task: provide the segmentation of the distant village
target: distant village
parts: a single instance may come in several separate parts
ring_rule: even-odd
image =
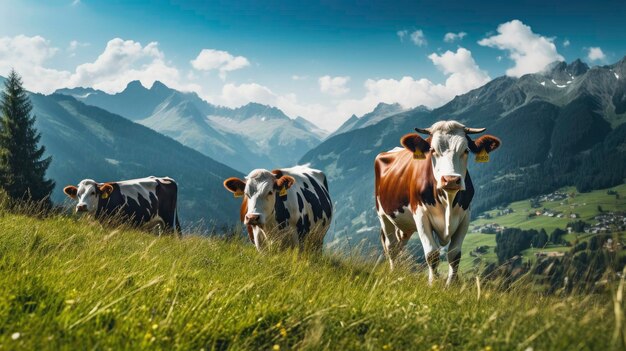
[[[562,218],[571,220],[565,228],[569,234],[574,232],[592,234],[606,234],[626,231],[626,212],[622,211],[604,211],[598,205],[598,213],[593,217],[594,223],[583,222],[579,213],[575,212],[576,207],[588,205],[585,203],[568,203],[568,199],[575,196],[572,194],[568,194],[560,191],[556,191],[552,193],[535,197],[529,200],[531,209],[528,211],[527,218],[531,219],[539,216],[543,216],[555,218]],[[499,234],[507,228],[497,223],[493,222],[472,227],[472,231],[485,234]],[[498,207],[493,211],[484,213],[476,218],[486,220],[514,213],[513,209],[509,207]],[[609,239],[604,244],[604,249],[610,251],[618,251],[626,248],[623,243],[617,240]],[[565,212],[549,209],[542,205],[546,202],[559,202],[560,206],[569,206],[569,211]],[[564,252],[543,251],[534,253],[538,257],[560,257],[564,255]],[[470,255],[477,257],[487,251],[488,246],[476,248]],[[619,193],[608,189],[607,195],[612,195],[619,199]]]

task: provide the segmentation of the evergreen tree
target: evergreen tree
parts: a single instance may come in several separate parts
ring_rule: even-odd
[[[536,248],[541,248],[545,247],[545,246],[549,240],[549,237],[546,231],[542,228],[538,233],[533,236],[532,241],[532,246]]]
[[[47,199],[54,187],[54,181],[45,178],[46,171],[51,161],[51,157],[42,159],[46,148],[38,145],[41,136],[34,127],[35,116],[31,116],[32,106],[26,91],[22,85],[21,77],[12,69],[5,83],[5,88],[0,97],[0,185],[12,199],[27,199],[37,201]]]
[[[551,233],[550,238],[550,242],[552,242],[554,244],[561,244],[562,240],[562,238],[566,233],[567,235],[567,231],[564,230],[559,228],[557,228]]]

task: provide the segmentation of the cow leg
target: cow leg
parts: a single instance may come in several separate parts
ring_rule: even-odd
[[[161,217],[164,223],[164,231],[169,233],[170,232],[174,232],[178,231],[176,220],[177,220],[176,208],[171,208],[171,204],[168,208],[167,206],[161,202],[159,205],[158,216]]]
[[[414,219],[416,224],[416,228],[422,245],[424,253],[429,270],[429,276],[428,281],[429,285],[432,285],[434,280],[438,275],[437,269],[439,264],[439,250],[438,245],[433,236],[433,232],[431,224],[425,211],[419,207],[414,215]]]
[[[394,224],[385,217],[380,218],[381,226],[381,239],[382,245],[386,255],[389,259],[390,267],[393,270],[398,257],[405,245],[407,240],[403,238],[402,232],[396,228]]]
[[[160,237],[163,233],[165,227],[165,223],[161,217],[157,216],[145,223],[141,226],[141,228],[154,234],[155,234]]]
[[[450,244],[448,248],[447,258],[449,263],[448,277],[446,282],[446,286],[450,286],[457,278],[458,268],[461,258],[461,254],[462,244],[467,232],[469,225],[469,220],[470,216],[468,211],[465,217],[455,232],[452,236]]]

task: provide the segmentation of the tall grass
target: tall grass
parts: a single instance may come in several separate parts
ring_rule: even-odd
[[[327,254],[317,255],[288,250],[260,255],[246,239],[157,236],[122,227],[103,226],[95,222],[56,214],[44,218],[0,212],[0,350],[83,349],[114,349],[277,350],[281,349],[376,350],[616,350],[624,347],[623,284],[604,295],[543,296],[522,285],[505,290],[493,288],[469,277],[453,288],[445,289],[442,284],[428,289],[425,275],[403,267],[390,273],[385,261],[378,264],[356,256]]]

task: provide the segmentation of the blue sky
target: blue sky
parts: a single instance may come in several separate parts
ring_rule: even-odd
[[[130,79],[139,79],[149,87],[156,78],[177,89],[195,91],[210,102],[231,106],[253,101],[275,105],[293,117],[300,115],[327,129],[335,128],[353,113],[360,115],[372,109],[379,101],[400,103],[407,107],[423,104],[433,108],[491,79],[506,74],[514,76],[535,72],[554,59],[572,60],[579,57],[591,65],[614,63],[626,54],[626,2],[528,1],[324,1],[315,3],[306,1],[61,1],[1,0],[0,5],[0,74],[14,66],[22,74],[28,89],[48,93],[63,86],[92,86],[110,92],[120,91]]]

